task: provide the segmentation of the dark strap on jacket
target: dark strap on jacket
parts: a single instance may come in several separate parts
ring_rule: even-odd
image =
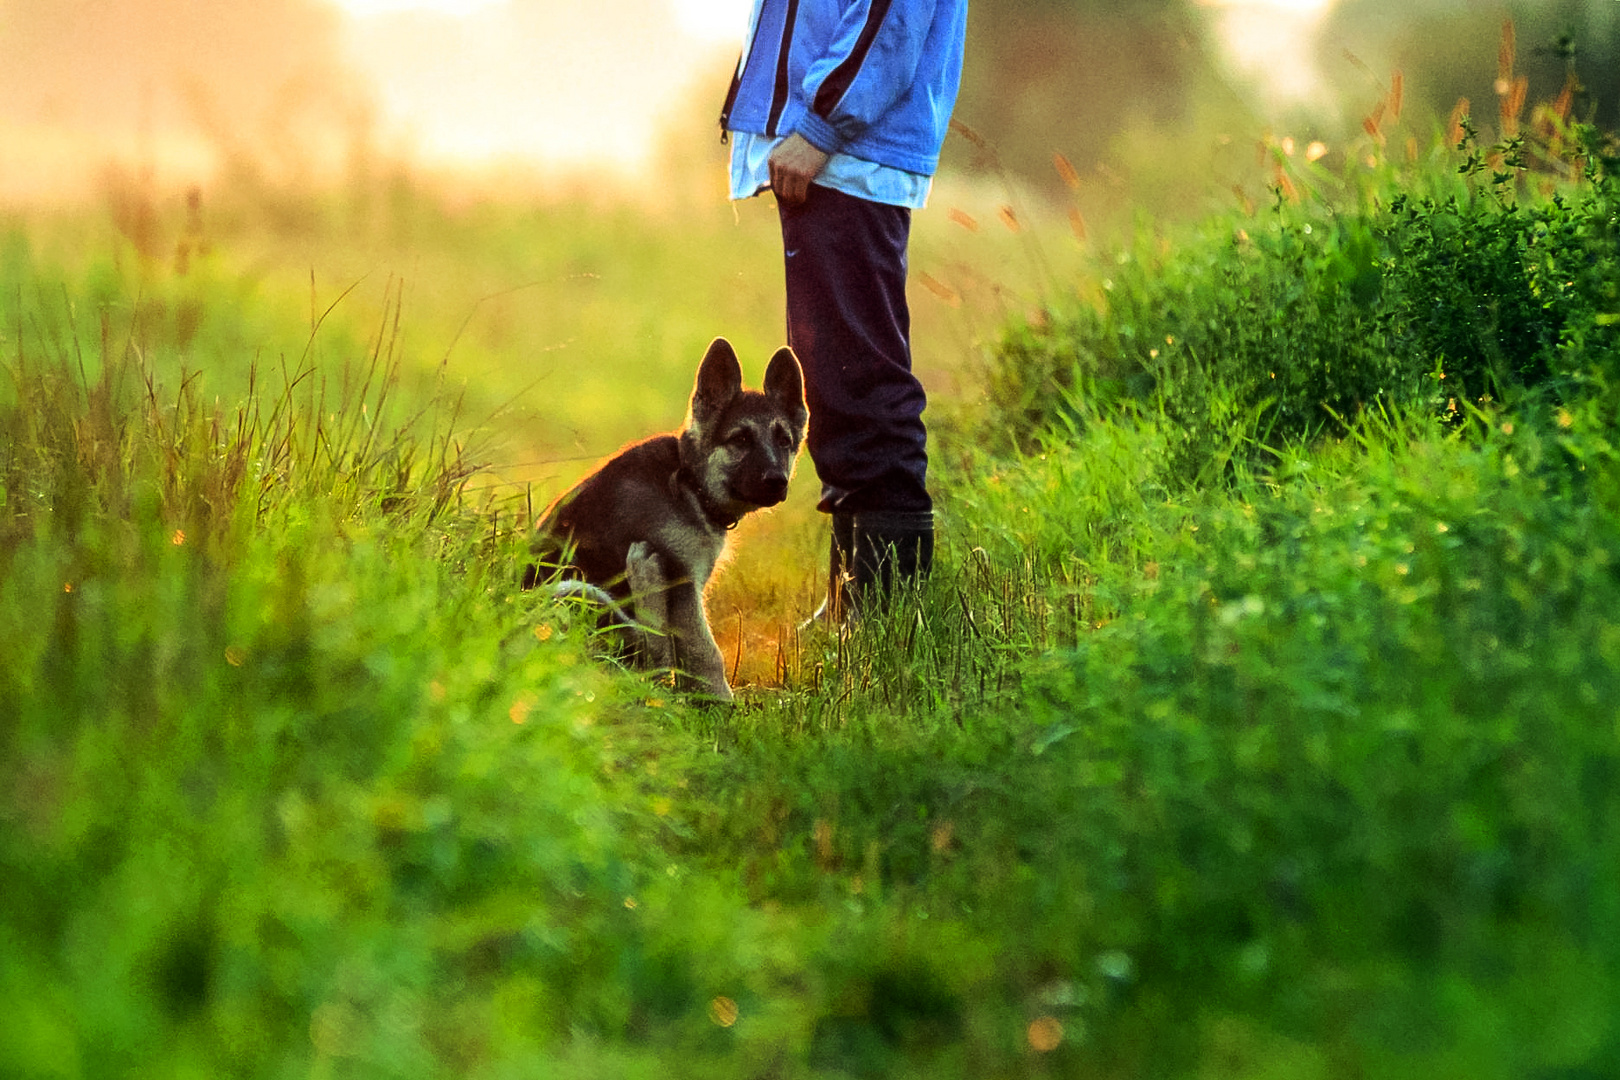
[[[790,97],[789,61],[797,14],[798,0],[788,0],[777,59],[777,68],[771,108],[767,125],[766,134],[774,138],[779,136],[778,123]]]
[[[890,0],[873,0],[861,32],[851,53],[824,79],[815,96],[812,107],[814,112],[824,119],[829,119],[832,112],[854,81],[871,50],[875,39],[890,6]]]

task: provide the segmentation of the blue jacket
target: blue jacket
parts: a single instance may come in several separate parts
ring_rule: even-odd
[[[959,87],[968,0],[757,0],[748,40],[721,115],[721,129],[782,138],[796,132],[818,148],[923,175],[933,175]]]

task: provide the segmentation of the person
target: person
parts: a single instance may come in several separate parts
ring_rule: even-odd
[[[731,141],[730,186],[733,200],[772,191],[777,201],[783,241],[788,341],[803,365],[810,416],[807,446],[822,487],[818,508],[832,516],[828,598],[819,614],[844,622],[873,594],[928,574],[934,547],[933,503],[927,487],[926,394],[912,371],[909,312],[905,290],[911,213],[926,202],[959,87],[968,0],[755,0],[744,48],[721,113],[722,139]]]

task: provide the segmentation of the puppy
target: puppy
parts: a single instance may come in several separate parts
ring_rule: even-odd
[[[784,501],[808,421],[802,370],[792,351],[784,346],[770,359],[761,391],[744,390],[738,357],[728,341],[718,337],[709,347],[699,367],[684,427],[626,447],[556,500],[540,517],[531,549],[540,566],[561,570],[564,591],[593,595],[630,626],[631,647],[644,667],[676,671],[679,685],[730,701],[724,662],[705,614],[704,590],[723,553],[728,533],[746,513]],[[531,586],[544,570],[530,566],[524,583]]]

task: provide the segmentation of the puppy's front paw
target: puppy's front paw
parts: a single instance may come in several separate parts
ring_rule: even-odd
[[[642,541],[629,545],[626,560],[626,577],[633,597],[639,598],[663,592],[666,584],[661,560],[649,543]]]
[[[673,644],[669,637],[667,583],[661,558],[648,542],[635,542],[629,546],[626,558],[626,581],[630,589],[637,624],[636,639],[645,666],[654,670],[663,670],[674,666]]]

